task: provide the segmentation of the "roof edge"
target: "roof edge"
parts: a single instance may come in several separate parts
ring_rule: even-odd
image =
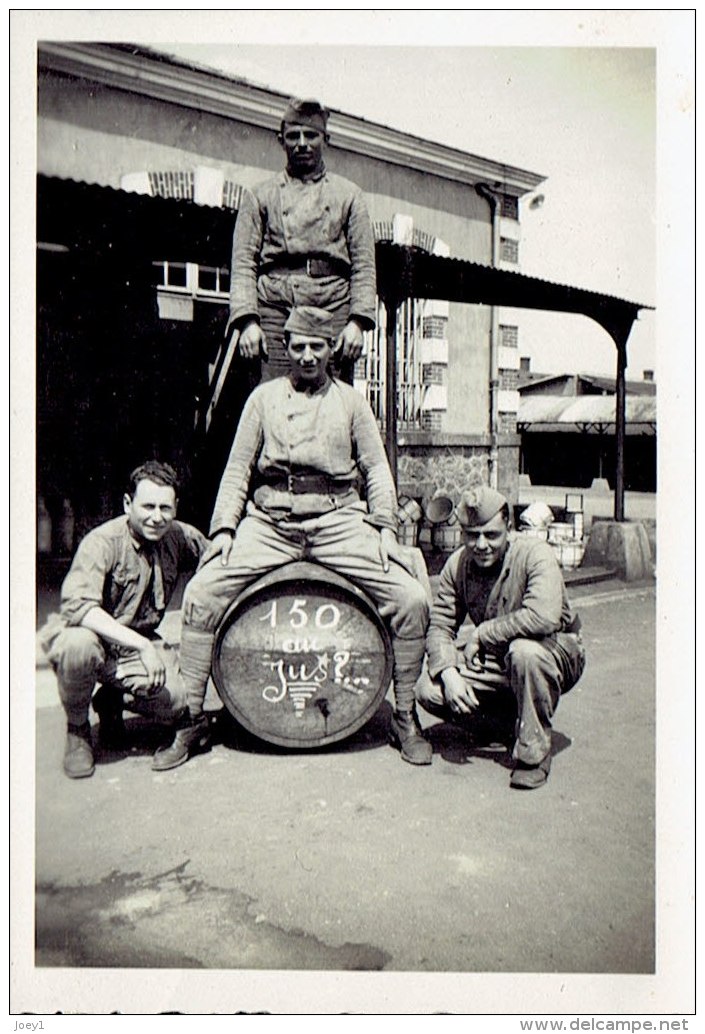
[[[121,89],[233,119],[273,131],[279,128],[281,113],[288,95],[199,66],[194,66],[156,50],[103,43],[41,41],[37,48],[39,69],[90,80]],[[333,123],[331,127],[331,147],[351,152],[472,186],[479,182],[487,182],[506,193],[518,197],[535,190],[547,177],[521,168],[475,155],[342,112],[333,110]]]

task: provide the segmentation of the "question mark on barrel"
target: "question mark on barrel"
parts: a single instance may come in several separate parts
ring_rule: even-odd
[[[343,676],[343,670],[349,661],[350,657],[350,653],[347,651],[338,651],[333,655],[334,667],[334,682],[338,685],[347,681],[347,676]]]

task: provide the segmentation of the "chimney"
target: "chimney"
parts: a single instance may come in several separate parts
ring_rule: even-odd
[[[520,356],[520,373],[524,374],[528,374],[530,371],[530,366],[531,360],[529,356]]]
[[[643,372],[643,381],[648,382],[654,382],[654,369],[644,369]]]

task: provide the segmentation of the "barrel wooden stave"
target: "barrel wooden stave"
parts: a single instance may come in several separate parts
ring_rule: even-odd
[[[298,561],[273,571],[249,586],[231,606],[220,625],[214,650],[213,679],[223,703],[240,724],[263,740],[288,748],[309,749],[338,741],[352,735],[373,716],[387,693],[391,677],[391,646],[388,631],[370,599],[358,587],[322,566]]]

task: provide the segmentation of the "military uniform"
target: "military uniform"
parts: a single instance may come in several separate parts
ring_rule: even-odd
[[[151,546],[133,536],[126,515],[111,520],[90,531],[80,544],[62,586],[60,614],[52,614],[38,636],[57,675],[59,694],[71,729],[86,729],[90,702],[101,717],[101,730],[121,722],[122,707],[166,724],[174,722],[184,711],[186,700],[179,670],[177,649],[156,634],[180,575],[193,573],[206,547],[206,538],[191,525],[175,520],[162,539]],[[83,617],[96,607],[152,642],[166,669],[165,684],[156,691],[151,685],[138,651],[107,642],[93,630],[82,626]],[[92,696],[97,683],[101,683],[98,692]],[[90,775],[88,769],[77,774]]]
[[[396,529],[396,492],[376,422],[366,400],[349,385],[327,376],[320,386],[301,390],[289,376],[260,385],[250,395],[241,418],[216,501],[210,532],[236,531],[227,565],[217,556],[205,564],[187,586],[183,604],[181,669],[187,691],[189,709],[194,720],[201,715],[216,629],[229,604],[252,580],[285,563],[305,558],[323,564],[355,582],[368,593],[390,625],[393,645],[396,710],[415,724],[414,687],[422,669],[428,608],[424,587],[392,558],[385,572],[380,555],[380,529]],[[315,309],[294,310],[286,326],[295,327],[297,314],[318,312],[330,335],[330,316]],[[412,763],[429,763],[431,747],[414,732],[424,758]],[[360,499],[359,482],[364,482],[366,501]]]
[[[416,691],[420,705],[432,714],[476,729],[485,713],[491,729],[503,715],[511,715],[513,749],[511,754],[520,770],[542,769],[547,773],[550,762],[552,717],[562,693],[572,688],[582,674],[586,658],[578,621],[569,602],[561,572],[551,547],[537,539],[510,536],[498,569],[486,575],[474,564],[467,545],[453,553],[442,570],[430,618],[427,641],[429,679],[422,679]],[[458,517],[465,526],[485,525],[507,503],[504,497],[490,489],[480,488],[458,507]],[[479,712],[458,716],[448,705],[440,675],[448,668],[456,668],[480,701]],[[468,618],[473,623],[480,651],[468,665],[459,631]]]
[[[332,333],[336,336],[352,318],[364,329],[374,329],[376,316],[376,286],[374,236],[364,197],[357,186],[340,176],[328,173],[323,166],[310,174],[298,176],[286,171],[243,193],[233,238],[229,325],[239,330],[253,319],[258,320],[267,339],[268,359],[262,365],[262,380],[268,380],[289,372],[283,341],[284,324],[293,307],[314,306],[327,310],[332,318]],[[325,131],[327,113],[316,102],[292,102],[284,117]]]

